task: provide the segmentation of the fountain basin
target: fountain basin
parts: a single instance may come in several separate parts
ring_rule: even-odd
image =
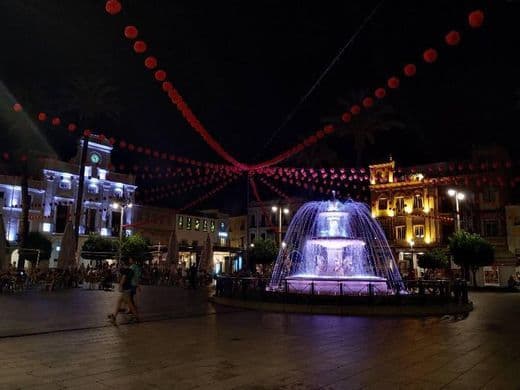
[[[372,294],[379,295],[387,295],[393,291],[388,287],[387,279],[382,277],[361,275],[343,276],[328,276],[306,275],[296,275],[285,278],[285,286],[290,293],[325,295],[369,295],[372,289]]]

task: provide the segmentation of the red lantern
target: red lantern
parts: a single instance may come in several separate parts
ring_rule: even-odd
[[[108,0],[106,3],[105,8],[106,12],[110,14],[111,15],[115,15],[119,13],[121,11],[122,7],[121,3],[117,0]]]
[[[147,46],[145,42],[140,40],[138,41],[136,41],[133,46],[135,52],[139,54],[143,53],[147,50]]]
[[[156,68],[158,63],[156,58],[153,56],[149,56],[145,59],[144,63],[146,68],[150,69],[154,69]]]
[[[20,156],[20,161],[27,161],[27,155],[23,154]]]
[[[126,148],[127,144],[126,141],[122,140],[119,143],[119,147],[122,149]]]
[[[143,151],[144,150],[142,146],[138,146],[136,149],[137,153],[142,153]]]
[[[171,82],[167,81],[166,81],[162,83],[162,87],[163,91],[167,92],[173,89],[173,86]]]
[[[106,140],[106,136],[104,134],[100,134],[98,137],[98,140],[102,142]]]
[[[44,122],[42,121],[46,121],[47,117],[47,114],[43,112],[40,112],[38,115],[38,120]]]
[[[367,97],[363,99],[362,103],[365,108],[369,108],[373,106],[374,102],[372,98],[371,97]]]
[[[325,134],[330,134],[334,132],[334,130],[335,130],[333,125],[331,124],[327,125],[326,125],[323,130]],[[304,148],[300,148],[300,150],[302,149]],[[301,146],[301,145],[302,144],[298,145]]]
[[[396,89],[399,87],[400,83],[400,81],[398,77],[397,77],[394,76],[389,78],[387,83],[388,87],[392,89]]]
[[[308,138],[308,139],[311,144],[313,144],[317,143],[318,139],[317,136],[313,135]]]
[[[77,128],[76,124],[72,123],[69,123],[67,127],[68,131],[70,132],[74,132]]]
[[[5,152],[2,154],[3,159],[5,160],[9,160],[9,153]]]
[[[90,137],[91,133],[92,132],[88,129],[85,129],[83,133],[84,136],[86,137]]]
[[[428,48],[430,49],[425,50],[423,54],[423,58],[425,62],[430,63],[432,63],[436,61],[438,57],[438,54],[436,50],[432,48]]]
[[[145,148],[145,150],[144,150],[146,155],[150,155],[151,153],[151,149],[149,148]]]
[[[136,39],[138,35],[138,30],[135,26],[131,25],[127,26],[126,26],[124,30],[124,34],[127,39]]]
[[[351,121],[352,117],[352,116],[349,112],[345,112],[342,116],[342,118],[341,118],[343,122],[347,123]]]
[[[406,64],[403,70],[404,73],[407,77],[411,77],[415,75],[416,73],[416,66],[413,64]]]
[[[16,103],[13,105],[13,109],[15,112],[19,112],[23,110],[21,109],[23,109],[21,104],[20,103]]]
[[[61,121],[59,117],[54,117],[51,122],[53,124],[51,125],[58,126],[61,124]]]
[[[167,76],[166,72],[163,70],[157,70],[154,75],[154,76],[157,81],[161,81],[161,82],[165,80]]]
[[[320,139],[324,138],[325,135],[323,130],[320,130],[316,132],[316,136],[319,140]]]
[[[470,13],[468,17],[468,21],[469,25],[473,28],[478,28],[482,26],[484,19],[484,13],[480,10],[475,10]]]
[[[111,145],[113,145],[117,142],[116,141],[114,137],[110,137],[109,140],[108,140]]]
[[[128,149],[129,151],[133,151],[135,150],[135,146],[132,144],[128,144]]]
[[[385,97],[386,95],[386,90],[383,88],[377,88],[374,93],[375,96],[379,99],[381,99]]]
[[[361,107],[358,105],[354,105],[350,108],[350,112],[354,115],[358,115],[361,111]]]
[[[461,39],[460,34],[458,31],[452,30],[445,36],[445,41],[448,45],[453,46],[457,45],[459,44]]]

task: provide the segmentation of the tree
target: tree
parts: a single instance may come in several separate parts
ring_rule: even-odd
[[[96,234],[91,234],[88,238],[83,244],[81,252],[81,256],[86,259],[100,261],[104,260],[108,258],[113,258],[117,257],[119,245],[118,241],[112,239],[106,238]]]
[[[435,248],[430,251],[426,253],[419,256],[418,259],[418,263],[419,267],[424,268],[430,270],[444,269],[448,268],[449,262],[448,257],[445,250],[440,248]]]
[[[36,262],[38,258],[38,250],[39,252],[39,260],[49,260],[52,250],[52,243],[46,236],[39,232],[28,232],[23,251],[19,251],[20,257],[22,257],[22,252],[23,252],[23,256],[22,261],[27,260],[32,262]]]
[[[254,241],[254,246],[250,247],[248,253],[248,258],[251,264],[269,264],[273,262],[276,258],[278,254],[278,248],[276,244],[273,240],[269,239],[258,239]]]
[[[395,111],[392,106],[387,103],[376,102],[372,107],[361,115],[354,116],[349,123],[344,123],[340,115],[332,117],[325,117],[322,119],[324,123],[331,123],[335,125],[338,130],[334,133],[337,138],[347,138],[353,141],[353,149],[356,155],[356,160],[355,162],[357,166],[362,166],[364,162],[364,154],[368,144],[374,145],[376,134],[388,131],[394,129],[404,129],[406,126],[397,116]],[[359,103],[367,93],[356,93],[349,101],[341,99],[340,101],[342,108],[351,106],[350,102]]]
[[[461,267],[466,277],[468,271],[471,270],[473,274],[473,285],[476,286],[476,273],[478,268],[492,264],[494,260],[494,249],[491,244],[480,236],[476,234],[469,233],[465,231],[458,231],[449,240],[449,248],[455,263]]]
[[[122,256],[125,258],[133,257],[137,262],[143,262],[148,261],[152,259],[152,254],[150,250],[151,243],[149,239],[137,234],[131,236],[127,237],[123,240],[122,249]]]

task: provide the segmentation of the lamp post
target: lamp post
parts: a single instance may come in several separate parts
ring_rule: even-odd
[[[411,251],[411,258],[409,266],[410,270],[413,270],[414,268],[414,262],[413,258],[414,254],[414,248],[415,242],[412,238],[411,240],[410,238],[409,243]]]
[[[276,206],[272,206],[272,212],[274,213],[278,213],[278,242],[280,246],[282,243],[282,213],[286,215],[289,214],[289,209],[285,207],[284,208]]]
[[[123,231],[124,217],[124,213],[125,209],[134,207],[132,203],[124,204],[122,204],[115,202],[111,204],[112,208],[116,210],[120,208],[121,209],[120,216],[119,238],[119,240],[118,261],[121,262],[122,254],[122,247]]]
[[[455,199],[456,211],[456,232],[459,232],[461,229],[460,210],[459,201],[461,201],[465,199],[465,194],[454,189],[449,189],[447,192],[449,196],[454,198]]]

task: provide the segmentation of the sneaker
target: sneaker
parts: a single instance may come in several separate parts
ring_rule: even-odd
[[[137,317],[134,315],[132,315],[129,320],[129,323],[138,323],[139,321],[138,317]]]

